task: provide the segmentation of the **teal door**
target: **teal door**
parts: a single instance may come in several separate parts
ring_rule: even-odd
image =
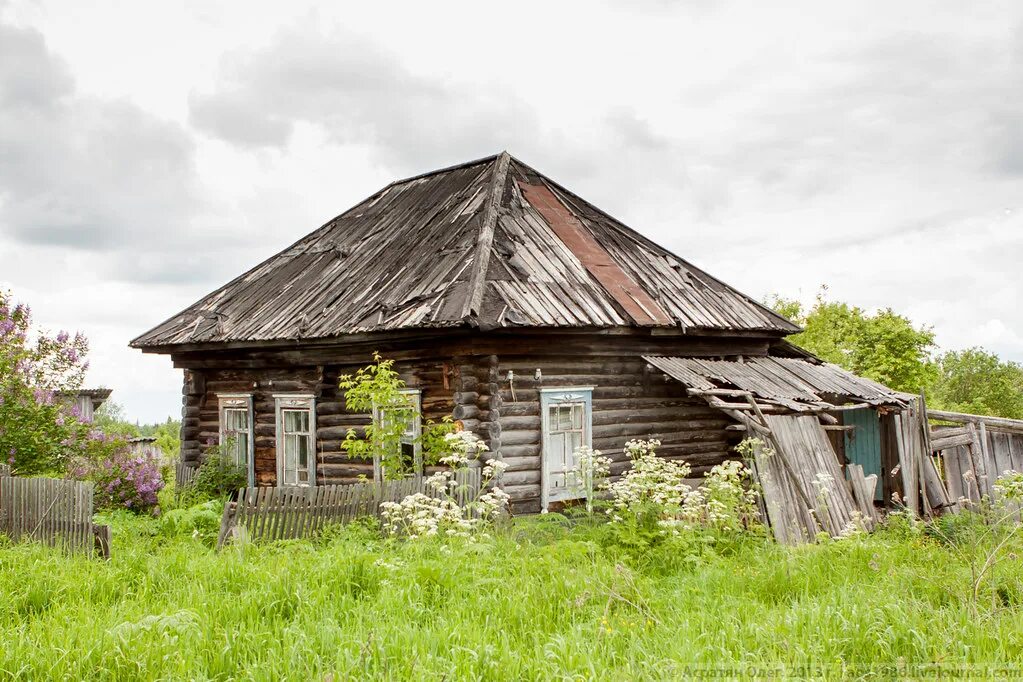
[[[845,442],[846,456],[849,461],[862,466],[866,477],[875,473],[878,477],[878,483],[875,490],[875,500],[879,501],[883,499],[882,487],[880,422],[878,413],[875,409],[865,408],[847,411],[843,412],[843,423],[848,426],[855,426],[854,430],[845,432]]]

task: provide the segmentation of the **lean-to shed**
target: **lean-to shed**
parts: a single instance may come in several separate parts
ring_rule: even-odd
[[[837,406],[858,403],[870,409],[904,405],[894,392],[811,358],[783,340],[799,328],[769,309],[646,238],[507,153],[395,182],[131,342],[144,352],[168,354],[184,372],[182,437],[184,461],[196,465],[208,445],[230,436],[236,458],[248,467],[253,484],[307,485],[347,482],[375,474],[372,463],[348,458],[340,446],[347,429],[366,424],[372,416],[348,412],[336,378],[370,362],[374,350],[395,361],[421,414],[409,427],[409,448],[414,448],[420,420],[452,415],[488,442],[492,452],[510,464],[502,482],[519,511],[534,511],[571,495],[564,478],[574,447],[589,444],[615,459],[615,474],[627,466],[622,447],[631,438],[661,439],[661,456],[686,459],[697,474],[726,459],[742,434],[737,412],[751,408],[734,396],[751,396],[768,412],[822,414]]]

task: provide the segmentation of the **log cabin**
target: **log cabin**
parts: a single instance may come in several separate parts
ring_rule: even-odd
[[[658,245],[509,154],[504,153],[392,183],[287,248],[132,341],[142,352],[167,354],[183,370],[182,459],[196,467],[209,447],[229,437],[235,458],[248,469],[251,486],[339,484],[381,475],[373,463],[348,457],[341,446],[347,430],[368,424],[373,416],[349,412],[337,378],[369,363],[374,352],[394,360],[419,413],[408,425],[406,446],[414,450],[422,421],[451,415],[487,441],[492,453],[509,464],[501,482],[517,512],[536,512],[574,496],[565,479],[575,447],[586,444],[612,458],[615,476],[629,465],[623,447],[630,438],[658,438],[661,456],[688,461],[695,476],[732,457],[752,412],[816,414],[827,425],[842,427],[842,406],[865,407],[866,421],[905,406],[905,396],[820,361],[784,340],[799,328],[770,309]],[[840,451],[851,427],[831,434]],[[881,460],[879,440],[865,457]]]

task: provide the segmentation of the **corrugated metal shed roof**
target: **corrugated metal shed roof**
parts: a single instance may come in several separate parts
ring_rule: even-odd
[[[154,349],[184,345],[328,338],[361,332],[463,326],[490,328],[514,326],[555,327],[678,326],[689,329],[759,331],[781,335],[799,330],[795,325],[650,241],[505,153],[392,184],[368,199],[133,341],[132,346]]]
[[[873,404],[904,405],[906,396],[873,381],[855,375],[835,365],[793,358],[765,357],[751,357],[742,361],[710,360],[698,358],[644,356],[647,362],[691,388],[702,391],[724,388],[748,391],[757,398],[798,410],[804,407],[826,407],[847,401]]]

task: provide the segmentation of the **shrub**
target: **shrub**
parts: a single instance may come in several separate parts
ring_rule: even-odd
[[[190,536],[203,541],[209,544],[216,540],[219,530],[223,510],[222,503],[215,500],[211,500],[186,508],[172,510],[164,514],[159,521],[162,534],[173,537]]]
[[[226,446],[213,446],[208,449],[204,459],[190,485],[185,492],[183,499],[186,503],[195,504],[202,501],[227,498],[248,484],[248,473],[244,467],[237,464],[226,453],[231,449]]]
[[[601,451],[592,449],[587,446],[579,446],[574,453],[575,465],[569,473],[569,484],[572,489],[585,498],[586,513],[591,516],[593,509],[593,501],[597,492],[607,488],[607,479],[610,473],[611,458],[602,456]]]
[[[95,499],[96,506],[101,509],[124,509],[139,513],[150,512],[156,509],[158,504],[158,493],[164,486],[161,463],[157,457],[132,453],[126,448],[120,448],[107,456],[96,459],[81,460],[72,470],[73,476],[94,482],[96,486]]]
[[[54,336],[32,329],[31,312],[27,305],[11,303],[8,295],[0,290],[0,463],[9,465],[19,475],[63,474],[72,457],[89,454],[96,440],[89,438],[93,428],[83,421],[77,409],[62,398],[62,394],[73,394],[80,388],[88,365],[83,358],[89,348],[85,337],[61,332]]]
[[[400,502],[381,502],[381,514],[385,531],[392,535],[400,535],[413,539],[440,535],[468,537],[486,530],[506,511],[509,496],[497,486],[487,489],[493,481],[508,466],[503,462],[493,459],[487,461],[481,471],[481,485],[476,495],[460,506],[457,499],[466,491],[458,490],[457,473],[468,470],[470,464],[488,450],[486,444],[471,432],[463,431],[445,435],[446,447],[452,453],[440,460],[451,468],[432,475],[425,483],[434,491],[435,496],[418,493],[406,497]]]
[[[713,468],[702,486],[694,488],[686,483],[691,468],[685,463],[668,460],[656,455],[657,441],[629,441],[625,449],[633,458],[633,466],[620,480],[607,486],[612,498],[610,513],[612,525],[617,526],[619,539],[625,544],[648,546],[667,536],[679,537],[683,531],[707,530],[732,533],[755,526],[757,493],[752,484],[750,472],[741,462],[729,461]]]

